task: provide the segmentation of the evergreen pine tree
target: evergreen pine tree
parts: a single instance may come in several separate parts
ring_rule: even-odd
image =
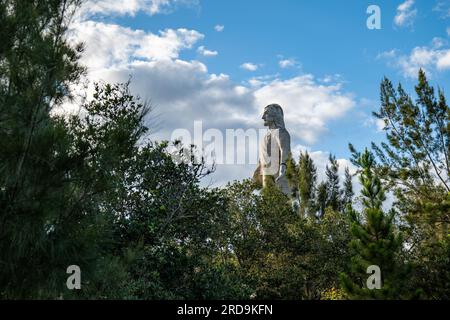
[[[298,166],[292,156],[292,154],[290,154],[286,163],[287,166],[286,171],[286,176],[288,180],[289,185],[292,191],[292,197],[297,200],[298,194],[298,183],[299,185],[298,178]]]
[[[380,145],[371,144],[381,164],[380,171],[382,178],[388,182],[398,200],[398,206],[408,217],[409,223],[415,225],[416,233],[421,233],[424,241],[436,238],[442,238],[443,234],[432,229],[428,232],[429,222],[433,223],[437,221],[448,224],[450,214],[446,213],[440,216],[433,215],[428,216],[424,207],[423,203],[438,203],[444,201],[450,191],[450,127],[449,123],[450,115],[450,110],[442,90],[436,95],[434,88],[429,84],[424,71],[420,69],[418,77],[418,83],[415,89],[417,96],[416,100],[406,93],[401,84],[396,90],[391,82],[386,77],[381,84],[381,109],[373,115],[384,122],[387,142]]]
[[[351,175],[348,167],[346,167],[345,171],[345,175],[344,188],[342,202],[343,209],[347,208],[347,206],[352,204],[354,194],[352,180],[352,175]]]
[[[315,192],[317,177],[317,170],[313,160],[307,152],[303,153],[303,151],[300,156],[298,167],[298,186],[300,202],[300,210],[303,215],[310,215],[310,216],[315,214],[314,205],[315,199]]]
[[[326,207],[329,207],[336,211],[339,211],[341,207],[341,191],[339,185],[340,181],[338,173],[339,167],[335,156],[330,155],[329,160],[330,164],[326,166],[326,175],[327,179],[326,182],[327,198]]]
[[[65,35],[73,9],[80,2],[76,0],[62,1],[55,0],[31,1],[8,0],[0,2],[0,109],[0,261],[0,297],[21,298],[56,296],[52,289],[64,285],[66,267],[89,260],[85,250],[90,251],[87,245],[92,246],[88,228],[94,221],[87,222],[85,212],[80,208],[90,204],[89,199],[83,197],[83,184],[76,185],[79,177],[75,176],[71,169],[84,167],[83,159],[76,157],[70,145],[72,141],[63,119],[51,116],[51,110],[70,97],[70,87],[78,81],[84,70],[77,62],[82,50],[81,46],[72,46]]]
[[[448,268],[442,268],[443,264],[435,261],[449,261],[447,257],[438,257],[437,252],[447,252],[448,232],[450,228],[450,210],[446,209],[450,187],[450,109],[442,89],[435,90],[428,80],[424,71],[420,70],[418,74],[418,82],[415,88],[416,97],[409,95],[400,84],[396,90],[390,79],[384,78],[381,84],[381,103],[379,111],[373,114],[383,122],[387,141],[378,145],[371,143],[378,161],[377,172],[396,197],[396,207],[402,214],[402,222],[404,222],[405,241],[410,249],[408,253],[410,260],[416,265],[415,272],[420,273],[413,278],[429,297],[436,298],[436,292],[444,292],[448,290],[446,273]]]
[[[396,229],[394,223],[395,210],[391,209],[388,214],[382,210],[382,205],[386,198],[384,189],[379,178],[374,174],[375,162],[373,155],[367,150],[362,154],[354,154],[354,163],[360,167],[360,178],[363,210],[362,217],[356,212],[350,209],[349,215],[352,221],[351,230],[352,238],[351,247],[354,252],[352,260],[352,266],[353,274],[341,276],[342,286],[351,299],[391,299],[408,298],[405,294],[406,290],[408,267],[401,258],[402,244],[402,237]],[[366,284],[371,274],[367,274],[369,266],[378,266],[381,271],[381,289],[369,289]]]
[[[325,182],[321,182],[318,186],[317,188],[316,197],[316,213],[317,213],[319,217],[324,217],[327,206],[327,185]]]

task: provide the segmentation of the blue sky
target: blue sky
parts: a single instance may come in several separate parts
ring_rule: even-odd
[[[152,100],[159,116],[160,138],[184,123],[201,118],[207,127],[228,128],[253,127],[252,114],[258,122],[263,105],[278,101],[285,109],[287,124],[293,138],[293,146],[303,146],[316,153],[317,161],[322,161],[330,151],[347,164],[349,141],[361,148],[370,145],[371,141],[379,142],[385,137],[370,114],[378,108],[379,84],[384,75],[396,83],[400,81],[411,93],[415,82],[414,76],[419,67],[426,69],[433,83],[450,91],[450,0],[344,0],[150,0],[114,1],[92,0],[77,24],[78,39],[85,41],[87,48],[85,61],[91,71],[92,78],[119,82],[132,74],[133,88],[138,95]],[[382,30],[369,30],[366,26],[368,5],[378,5],[381,10]],[[234,178],[246,177],[250,169],[234,170]],[[251,71],[242,67],[245,63],[255,67]],[[310,112],[317,105],[321,105],[320,111]],[[223,27],[222,31],[215,30],[218,25]],[[167,52],[167,57],[157,52]]]

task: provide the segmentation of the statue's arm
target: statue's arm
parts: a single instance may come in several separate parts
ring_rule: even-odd
[[[284,178],[286,174],[287,166],[287,162],[289,158],[291,150],[290,143],[290,136],[288,132],[284,129],[280,129],[282,130],[279,130],[278,139],[279,148],[280,152],[280,164],[277,181]]]
[[[279,136],[280,156],[280,165],[283,164],[287,164],[288,159],[291,152],[291,139],[289,133],[285,130],[280,130]]]

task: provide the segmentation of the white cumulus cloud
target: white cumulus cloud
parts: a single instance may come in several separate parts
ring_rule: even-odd
[[[204,47],[205,46],[200,46],[197,50],[197,52],[201,55],[205,56],[206,57],[210,57],[217,56],[218,54],[218,52],[216,51],[209,50]]]
[[[292,59],[283,59],[279,61],[279,66],[284,69],[294,67],[298,65],[298,63],[295,59],[291,58]]]
[[[132,16],[141,11],[147,13],[145,14],[153,15],[161,13],[167,13],[174,9],[177,5],[198,5],[199,0],[125,0],[86,0],[81,11],[82,16],[87,17],[95,15],[100,15],[104,16],[113,15],[128,15]]]
[[[388,51],[379,54],[377,58],[387,61],[387,64],[399,70],[405,78],[416,78],[419,70],[421,68],[430,75],[436,72],[443,72],[450,69],[450,49],[448,46],[447,42],[440,38],[434,38],[430,46],[418,46],[412,49],[409,54],[402,54],[399,50],[395,49]]]
[[[249,71],[253,71],[251,72],[258,70],[259,66],[253,63],[247,62],[248,63],[243,63],[240,67],[245,70]]]
[[[215,31],[219,32],[223,32],[225,28],[225,26],[223,25],[217,25],[214,27]]]
[[[206,65],[198,61],[185,61],[179,58],[180,51],[189,49],[204,36],[195,30],[180,29],[176,30],[168,29],[155,34],[123,27],[116,25],[90,21],[79,24],[76,29],[76,34],[87,46],[82,62],[87,65],[92,80],[103,80],[113,82],[124,82],[132,74],[132,85],[137,95],[151,100],[159,110],[170,110],[165,117],[163,113],[160,118],[166,129],[170,131],[193,123],[198,118],[216,129],[262,127],[260,119],[264,107],[271,103],[280,103],[288,116],[286,122],[295,138],[308,143],[314,143],[327,129],[328,122],[340,118],[355,105],[352,95],[342,92],[343,83],[337,78],[324,83],[315,80],[314,76],[309,74],[287,79],[280,79],[279,74],[255,79],[258,83],[249,82],[247,86],[234,83],[229,76],[222,74],[217,75],[209,73]],[[257,64],[248,63],[245,67],[251,71],[257,70]],[[173,110],[185,117],[173,117]]]
[[[153,60],[174,59],[178,58],[180,50],[189,49],[198,41],[204,38],[202,34],[194,30],[180,29],[175,30],[171,29],[167,29],[156,34],[139,30],[134,30],[130,28],[114,24],[108,24],[101,22],[87,21],[75,24],[72,30],[73,38],[77,40],[82,40],[85,44],[85,53],[82,60],[90,69],[95,70],[108,67],[123,65],[133,60],[139,59],[148,60]]]
[[[342,117],[345,113],[355,106],[354,98],[349,94],[344,94],[341,92],[342,84],[338,83],[334,83],[326,85],[318,84],[312,75],[308,74],[285,80],[277,79],[258,89],[255,93],[257,104],[261,106],[271,103],[279,103],[284,109],[286,114],[290,115],[286,119],[286,125],[291,131],[296,138],[309,143],[314,143],[322,133],[326,131],[328,122]]]
[[[417,9],[414,8],[415,0],[407,0],[401,4],[397,7],[397,13],[394,19],[395,24],[400,27],[409,26],[411,26],[414,22],[415,17],[416,19],[417,13]]]

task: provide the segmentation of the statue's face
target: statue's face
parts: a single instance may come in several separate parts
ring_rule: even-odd
[[[263,115],[262,119],[264,120],[264,126],[268,126],[267,127],[275,123],[275,118],[274,113],[273,113],[271,108],[266,108]]]

